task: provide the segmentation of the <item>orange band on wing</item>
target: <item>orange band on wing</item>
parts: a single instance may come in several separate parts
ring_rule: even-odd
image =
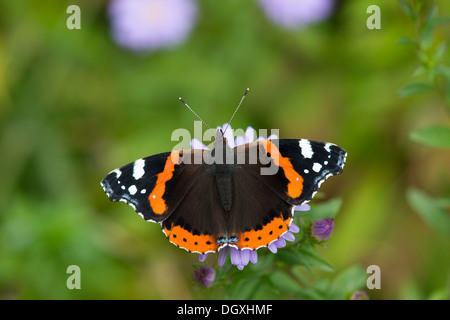
[[[254,250],[260,247],[267,246],[272,242],[280,238],[284,233],[288,231],[289,226],[293,218],[289,218],[285,220],[281,217],[276,217],[271,221],[258,230],[253,230],[241,233],[237,236],[239,240],[235,243],[240,249],[249,248]]]
[[[219,249],[219,245],[215,242],[215,237],[208,235],[201,234],[199,235],[195,235],[189,231],[180,226],[173,226],[171,229],[163,228],[163,231],[168,238],[170,242],[174,244],[191,252],[196,252],[200,253],[213,252],[217,251]]]
[[[302,192],[303,188],[303,179],[301,175],[295,171],[291,162],[289,158],[282,156],[278,149],[276,145],[269,140],[261,141],[267,153],[270,153],[270,156],[273,160],[276,165],[283,169],[284,174],[289,181],[287,193],[291,198],[296,198],[300,196]]]
[[[165,191],[166,182],[170,180],[173,176],[173,173],[175,169],[175,165],[178,164],[179,156],[179,151],[173,151],[167,158],[163,171],[157,175],[157,180],[155,186],[153,190],[149,196],[150,205],[155,214],[163,214],[167,209],[166,203],[163,198]]]

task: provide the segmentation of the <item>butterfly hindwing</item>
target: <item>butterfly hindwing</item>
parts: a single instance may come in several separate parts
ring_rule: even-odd
[[[232,209],[229,215],[228,226],[229,238],[237,238],[233,245],[240,249],[257,249],[261,247],[267,246],[272,242],[278,239],[286,232],[287,232],[292,221],[292,206],[271,190],[269,186],[252,174],[245,165],[241,166],[237,165],[233,171],[233,204]]]
[[[203,164],[196,172],[195,183],[191,184],[186,194],[175,210],[162,224],[163,231],[169,240],[174,244],[190,252],[202,253],[213,252],[217,251],[224,243],[217,240],[226,237],[227,229],[227,221],[225,213],[218,199],[218,192],[214,174],[211,165]],[[177,185],[190,184],[184,179],[189,179],[190,174],[182,174],[177,181]],[[189,171],[193,169],[193,165],[187,165],[185,172]]]

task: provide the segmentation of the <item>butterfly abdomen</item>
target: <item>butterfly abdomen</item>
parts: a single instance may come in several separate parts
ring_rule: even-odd
[[[213,170],[215,178],[216,186],[217,186],[218,194],[222,208],[227,212],[231,210],[232,202],[232,166],[227,164],[213,164]]]

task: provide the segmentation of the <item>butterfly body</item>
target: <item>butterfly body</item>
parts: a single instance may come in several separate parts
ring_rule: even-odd
[[[265,140],[244,144],[234,148],[230,147],[221,130],[217,130],[212,150],[191,149],[163,153],[140,159],[111,172],[101,182],[102,187],[112,201],[122,201],[132,206],[145,220],[160,223],[163,231],[170,242],[190,252],[202,253],[215,252],[228,245],[244,250],[254,250],[268,245],[279,238],[288,231],[293,218],[293,208],[311,200],[323,181],[330,176],[341,173],[346,160],[346,152],[341,148],[333,144],[300,139],[285,139]]]

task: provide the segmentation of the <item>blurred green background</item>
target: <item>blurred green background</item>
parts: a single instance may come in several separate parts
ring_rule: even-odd
[[[323,22],[292,30],[286,30],[269,21],[256,1],[196,1],[198,12],[196,24],[184,42],[175,47],[147,53],[136,53],[120,47],[112,40],[107,12],[109,1],[14,1],[0,0],[0,299],[181,299],[208,298],[207,294],[193,290],[192,273],[199,257],[177,248],[167,241],[159,225],[145,222],[127,205],[110,202],[98,183],[109,171],[144,156],[171,150],[176,143],[169,139],[175,128],[193,129],[194,116],[177,99],[182,96],[210,126],[222,125],[228,120],[246,88],[252,89],[233,121],[233,128],[280,129],[281,138],[302,138],[334,142],[348,151],[345,173],[328,181],[321,188],[323,196],[314,200],[312,204],[337,197],[343,200],[334,233],[320,253],[339,271],[356,264],[364,268],[373,264],[381,266],[382,288],[368,292],[372,299],[403,299],[432,297],[450,286],[450,239],[432,230],[406,202],[407,188],[416,187],[433,196],[450,195],[449,150],[428,148],[408,139],[409,131],[431,124],[450,122],[443,101],[437,94],[429,93],[401,98],[396,93],[410,81],[418,60],[412,47],[397,44],[397,39],[414,34],[414,26],[395,1],[340,1],[331,17]],[[381,7],[381,30],[368,30],[366,8],[373,3]],[[68,30],[66,8],[72,4],[81,6],[81,30]],[[68,290],[66,268],[74,264],[81,267],[81,290]],[[436,41],[450,39],[450,29],[444,26],[436,30]],[[441,15],[450,15],[450,1],[436,1]],[[215,264],[215,256],[207,259]]]

